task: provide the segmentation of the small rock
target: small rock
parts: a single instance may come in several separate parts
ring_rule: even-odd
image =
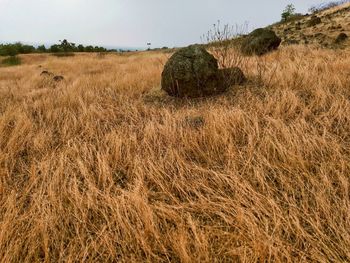
[[[321,23],[322,22],[321,18],[316,16],[312,16],[310,20],[308,21],[308,25],[309,27],[316,26],[316,25]]]
[[[54,81],[59,82],[64,80],[64,77],[62,76],[55,76],[53,79]]]
[[[46,70],[45,70],[43,71],[42,71],[40,75],[43,76],[53,76],[54,74]]]
[[[344,42],[348,37],[347,34],[343,33],[340,33],[337,37],[335,41],[335,43],[339,44],[340,43]]]

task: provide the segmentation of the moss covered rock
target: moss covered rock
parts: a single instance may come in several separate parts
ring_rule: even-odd
[[[161,85],[163,90],[167,92],[170,96],[181,97],[188,97],[190,98],[214,95],[224,91],[227,87],[222,84],[219,73],[217,60],[201,46],[197,45],[191,45],[191,46],[181,49],[173,54],[166,64],[162,73]]]
[[[281,38],[280,38],[276,35],[274,31],[267,29],[259,28],[250,33],[243,41],[242,43],[241,50],[244,54],[249,55],[262,55],[278,48],[281,42]]]

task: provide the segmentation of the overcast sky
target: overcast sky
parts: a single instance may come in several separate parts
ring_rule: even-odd
[[[218,19],[222,24],[227,23],[231,25],[249,23],[250,29],[267,25],[280,19],[281,12],[288,3],[293,3],[298,12],[305,13],[311,5],[320,3],[325,1],[306,0],[190,0],[46,0],[0,0],[0,42],[8,42],[19,41],[35,43],[55,43],[64,38],[76,43],[110,46],[144,47],[147,42],[152,42],[152,47],[169,46],[183,46],[188,44],[201,42],[200,36],[207,32]]]

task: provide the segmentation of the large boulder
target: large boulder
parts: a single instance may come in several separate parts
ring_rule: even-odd
[[[245,55],[262,55],[278,48],[281,42],[281,38],[280,38],[276,35],[274,31],[267,29],[259,28],[250,33],[243,41],[242,43],[241,50]]]
[[[181,97],[186,97],[190,98],[214,95],[225,91],[227,87],[222,83],[218,67],[218,64],[216,59],[202,47],[198,45],[191,45],[191,46],[181,49],[173,54],[166,64],[162,73],[162,78],[161,83],[162,89],[166,91],[170,96]]]

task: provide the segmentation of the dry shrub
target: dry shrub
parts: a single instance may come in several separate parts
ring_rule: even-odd
[[[275,56],[273,63],[269,63],[269,56],[256,56],[258,55],[248,56],[241,53],[241,46],[244,39],[244,35],[246,35],[248,31],[248,24],[246,23],[242,25],[231,26],[227,24],[222,26],[219,20],[216,24],[214,24],[212,29],[208,31],[206,35],[202,36],[202,42],[205,42],[210,53],[212,53],[218,61],[219,68],[229,68],[238,67],[242,69],[245,74],[247,73],[251,75],[250,80],[254,82],[254,84],[260,87],[265,86],[269,86],[272,82],[278,67],[281,62],[278,56]],[[232,83],[229,78],[227,83]],[[236,76],[230,76],[233,78]]]
[[[218,60],[219,68],[224,68],[241,67],[246,63],[247,57],[243,56],[240,51],[241,40],[241,36],[247,33],[248,29],[248,24],[239,25],[233,26],[226,24],[222,26],[219,20],[206,34],[202,36],[202,40],[208,47],[208,49],[216,58]]]
[[[286,47],[265,57],[266,63],[273,64],[276,58],[282,61],[276,71],[274,80],[264,89],[253,84],[214,98],[189,101],[169,99],[164,103],[144,102],[145,94],[159,85],[161,69],[156,61],[163,56],[159,53],[140,53],[127,56],[108,56],[102,60],[93,55],[77,56],[64,60],[49,56],[42,66],[66,76],[70,82],[55,89],[40,89],[36,86],[40,79],[39,68],[26,64],[13,68],[0,68],[0,257],[3,262],[168,262],[230,262],[234,261],[249,262],[346,262],[350,260],[350,203],[349,199],[350,185],[350,92],[349,88],[350,54],[348,50],[329,51],[294,47]],[[256,67],[247,67],[247,75],[255,75]],[[266,81],[273,67],[267,67]],[[91,76],[90,71],[100,72]]]

